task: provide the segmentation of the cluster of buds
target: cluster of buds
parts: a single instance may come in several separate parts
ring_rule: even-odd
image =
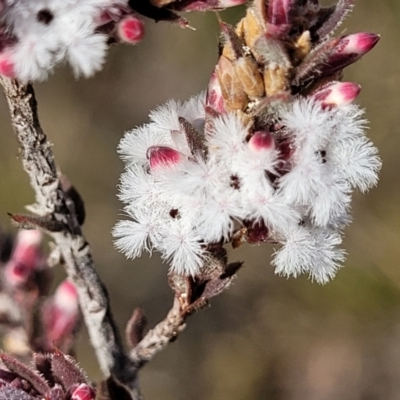
[[[0,355],[0,360],[7,369],[0,369],[0,399],[6,399],[32,400],[39,399],[64,400],[66,399],[75,400],[93,400],[97,397],[94,389],[90,384],[85,374],[72,358],[58,351],[54,353],[44,354],[35,354],[33,358],[33,366],[27,366],[24,364],[4,353]]]
[[[71,351],[74,344],[75,336],[80,320],[80,315],[76,288],[69,280],[65,280],[56,289],[54,294],[49,296],[49,288],[52,276],[51,270],[47,263],[41,248],[42,240],[42,233],[37,230],[20,230],[11,246],[7,241],[0,242],[0,248],[11,247],[3,258],[0,271],[1,281],[1,289],[0,293],[2,306],[0,310],[1,330],[4,337],[4,345],[11,353],[23,356],[30,353],[30,347],[37,351],[51,351],[56,347],[66,352]],[[43,303],[43,296],[49,297]]]
[[[75,75],[89,77],[102,68],[109,44],[120,43],[137,44],[144,36],[144,26],[141,15],[155,19],[175,21],[184,27],[188,26],[188,22],[178,15],[176,11],[210,10],[223,8],[241,3],[245,0],[191,0],[183,2],[174,1],[124,0],[0,0],[0,74],[25,81],[44,80],[57,64],[70,63]]]
[[[380,36],[369,33],[358,33],[335,39],[330,36],[351,8],[352,0],[341,0],[334,6],[323,9],[316,0],[256,0],[248,8],[245,16],[235,28],[221,22],[222,38],[221,53],[207,92],[184,103],[172,101],[150,113],[150,123],[127,133],[122,140],[119,148],[126,165],[126,171],[121,177],[120,198],[126,204],[125,212],[133,220],[119,221],[114,230],[117,247],[129,257],[137,257],[144,251],[158,250],[171,264],[172,272],[195,277],[210,258],[229,242],[235,247],[245,242],[255,244],[266,242],[279,246],[274,255],[273,264],[277,273],[287,276],[296,276],[304,272],[317,282],[324,283],[334,276],[344,258],[344,252],[338,247],[342,240],[342,228],[350,222],[349,211],[352,191],[356,188],[365,191],[376,184],[381,163],[376,150],[364,134],[366,122],[360,109],[352,103],[360,91],[359,85],[349,82],[340,82],[343,68],[357,60],[374,47]]]

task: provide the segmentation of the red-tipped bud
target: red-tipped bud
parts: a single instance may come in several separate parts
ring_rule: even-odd
[[[93,388],[86,384],[80,384],[79,386],[72,391],[70,399],[73,400],[94,400],[96,396],[96,392]]]
[[[15,65],[12,61],[11,56],[8,54],[1,54],[0,57],[0,74],[10,78],[15,78],[16,76],[15,69]]]
[[[58,346],[62,345],[62,340],[70,335],[74,330],[79,319],[79,307],[77,290],[73,283],[68,280],[66,280],[59,285],[54,295],[45,306],[43,310],[43,319],[46,335],[50,345],[54,344]]]
[[[336,82],[328,85],[319,90],[312,95],[315,99],[320,101],[324,107],[335,107],[343,106],[349,104],[354,101],[360,92],[361,88],[358,84],[350,82]]]
[[[277,38],[282,38],[287,35],[290,29],[289,17],[292,4],[292,0],[270,0],[267,13],[267,35]]]
[[[226,112],[225,102],[223,97],[221,88],[216,72],[214,71],[211,76],[207,90],[206,105],[210,107],[218,113],[222,114]]]
[[[21,230],[18,234],[13,252],[10,259],[5,266],[5,277],[9,284],[13,286],[18,286],[26,283],[29,278],[36,269],[40,266],[42,259],[40,248],[40,244],[42,239],[42,235],[40,231],[36,230]]]
[[[248,143],[249,147],[253,152],[257,153],[270,151],[275,149],[275,141],[273,136],[270,132],[266,131],[256,131],[250,139]]]
[[[275,25],[285,25],[289,23],[289,13],[291,6],[292,0],[270,0],[268,8],[268,23]]]
[[[134,16],[132,15],[126,17],[119,22],[117,27],[118,37],[123,41],[131,44],[135,44],[142,40],[144,33],[144,26],[143,22]]]
[[[175,165],[181,162],[183,157],[181,153],[174,149],[168,147],[162,146],[151,146],[147,151],[147,159],[149,160],[150,168],[152,169],[156,169],[160,167]]]
[[[378,43],[380,36],[372,33],[358,33],[345,36],[339,39],[338,44],[334,47],[330,56],[321,69],[322,75],[332,74],[355,62],[368,52]]]
[[[341,38],[340,39],[336,49],[337,53],[343,53],[350,54],[355,53],[353,54],[363,55],[370,51],[378,42],[380,38],[380,35],[372,33],[360,33],[348,35]]]

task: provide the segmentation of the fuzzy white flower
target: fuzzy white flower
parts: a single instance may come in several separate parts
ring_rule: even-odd
[[[151,113],[151,123],[126,134],[119,146],[128,170],[122,175],[120,196],[134,222],[117,224],[114,230],[117,247],[130,256],[140,255],[142,250],[159,250],[164,259],[169,261],[174,272],[187,275],[197,275],[213,248],[232,241],[237,233],[244,229],[252,243],[268,241],[282,244],[273,261],[277,273],[287,276],[296,276],[304,272],[319,283],[324,283],[333,277],[344,257],[344,251],[336,247],[341,244],[341,230],[350,220],[349,212],[352,188],[357,186],[364,190],[376,183],[380,162],[375,149],[365,137],[363,115],[356,106],[324,108],[320,101],[310,98],[296,97],[275,109],[278,131],[265,129],[257,130],[243,123],[240,114],[228,113],[218,116],[206,115],[203,94],[185,103],[171,101]]]

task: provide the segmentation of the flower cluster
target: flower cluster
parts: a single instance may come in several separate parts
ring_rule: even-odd
[[[281,245],[274,255],[273,264],[277,273],[287,276],[305,273],[318,282],[324,283],[334,276],[345,255],[339,246],[342,240],[342,230],[350,221],[349,211],[352,191],[356,188],[365,191],[377,183],[377,174],[381,165],[376,149],[364,134],[366,123],[361,109],[352,103],[361,89],[356,83],[339,81],[343,68],[361,57],[375,45],[379,37],[369,33],[352,34],[335,40],[328,37],[332,29],[340,23],[347,11],[345,0],[332,9],[321,8],[316,1],[271,0],[266,4],[260,0],[252,5],[235,30],[226,24],[221,25],[225,44],[207,91],[185,103],[172,101],[150,113],[150,123],[127,133],[122,140],[119,148],[126,165],[126,171],[121,177],[120,198],[126,205],[124,210],[133,221],[119,221],[114,230],[117,247],[129,257],[137,257],[144,251],[158,250],[171,264],[171,269],[178,274],[196,276],[210,255],[229,241],[235,248],[243,242],[254,244],[266,242]]]

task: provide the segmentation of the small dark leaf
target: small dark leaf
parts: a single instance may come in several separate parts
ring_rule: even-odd
[[[132,9],[141,14],[156,21],[156,22],[161,21],[172,21],[179,22],[183,19],[179,15],[165,8],[159,8],[153,5],[150,0],[143,0],[139,1],[135,0],[129,0],[128,4]]]
[[[207,148],[205,142],[205,136],[203,132],[198,132],[184,117],[179,117],[179,122],[183,130],[186,137],[187,143],[192,155],[200,154],[202,158],[205,158],[207,154]]]
[[[226,262],[224,259],[212,258],[204,269],[205,272],[200,275],[195,277],[193,285],[194,289],[194,295],[191,304],[183,310],[184,314],[190,314],[203,308],[206,306],[211,298],[216,296],[229,287],[239,268],[244,264],[240,262],[232,263],[226,266]]]
[[[146,316],[141,308],[136,308],[134,311],[132,316],[128,322],[126,329],[126,338],[130,348],[134,348],[142,339],[148,324],[148,320]]]
[[[352,9],[354,0],[339,0],[335,6],[333,11],[329,10],[329,15],[328,19],[324,13],[324,9],[321,9],[320,13],[321,12],[325,20],[320,29],[319,28],[316,32],[320,39],[322,39],[326,36],[332,33],[342,22],[347,15]]]
[[[43,217],[26,215],[20,214],[15,214],[7,213],[12,219],[20,228],[25,229],[36,229],[41,228],[47,231],[52,232],[59,232],[63,230],[63,226],[60,222],[55,220],[52,216],[47,216]]]
[[[243,267],[243,262],[235,262],[228,264],[228,265],[225,271],[220,277],[221,280],[227,279],[232,277],[236,274],[239,269]]]
[[[24,364],[17,360],[4,353],[1,353],[0,357],[6,367],[12,372],[16,374],[30,383],[36,391],[43,395],[44,395],[50,391],[50,387],[44,379],[33,370]]]
[[[224,22],[220,22],[220,25],[221,31],[226,40],[226,44],[224,45],[228,44],[231,50],[233,51],[235,59],[237,59],[243,56],[243,42],[236,33],[233,27],[230,25]]]
[[[74,207],[74,211],[76,215],[77,220],[80,226],[85,222],[86,213],[84,203],[82,198],[80,194],[70,182],[66,176],[60,173],[60,181],[61,187],[65,193],[68,199],[73,203]]]
[[[320,75],[320,67],[324,65],[325,62],[329,57],[332,51],[340,40],[336,38],[324,43],[310,52],[300,65],[296,69],[296,74],[293,80],[293,84],[296,86],[300,86],[303,82],[303,84]]]
[[[51,367],[52,371],[55,381],[60,383],[64,388],[67,391],[75,384],[87,383],[87,379],[83,372],[78,365],[77,362],[70,357],[65,355],[60,352],[57,352],[52,355],[51,363]]]

